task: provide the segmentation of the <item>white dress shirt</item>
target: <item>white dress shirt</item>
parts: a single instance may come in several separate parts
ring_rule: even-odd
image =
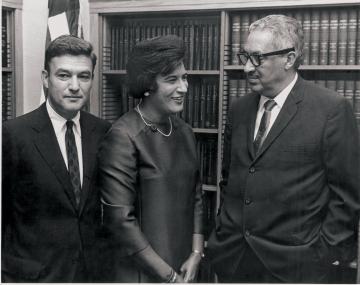
[[[276,96],[273,99],[276,103],[271,112],[270,120],[268,128],[266,129],[265,136],[266,137],[274,123],[282,108],[287,98],[295,84],[299,75],[296,72],[294,79],[290,82],[291,83],[287,86]],[[260,124],[262,116],[264,112],[264,103],[269,100],[271,99],[262,95],[261,96],[259,101],[259,105],[255,124],[254,139],[255,140]]]
[[[60,149],[65,163],[68,169],[68,161],[66,149],[65,139],[65,135],[67,127],[66,124],[67,120],[58,114],[51,106],[48,100],[46,102],[46,107],[55,132]],[[81,187],[83,183],[83,165],[82,146],[81,139],[80,116],[80,112],[78,112],[76,116],[71,120],[74,122],[73,127],[78,156],[80,176]]]

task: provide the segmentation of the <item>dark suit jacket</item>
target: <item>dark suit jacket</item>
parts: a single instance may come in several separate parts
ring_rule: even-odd
[[[83,254],[86,261],[86,265],[91,273],[94,265],[96,232],[101,220],[100,204],[98,191],[93,187],[96,169],[96,155],[99,143],[111,124],[82,111],[80,121],[82,136],[83,160],[83,184],[79,209],[75,209],[75,199],[68,173],[45,104],[36,110],[3,124],[3,136],[2,215],[2,282],[72,282],[79,256]]]
[[[234,106],[229,116],[225,134],[223,202],[216,223],[216,227],[209,240],[209,253],[216,271],[223,275],[232,274],[236,268],[247,243],[268,269],[276,276],[286,282],[316,282],[325,270],[324,266],[341,257],[344,248],[356,239],[354,234],[358,215],[360,186],[359,147],[357,128],[350,104],[344,98],[329,90],[303,80],[299,78],[269,133],[258,155],[254,155],[253,142],[254,128],[260,95],[250,94],[241,98]],[[352,244],[351,252],[355,252],[356,246]]]

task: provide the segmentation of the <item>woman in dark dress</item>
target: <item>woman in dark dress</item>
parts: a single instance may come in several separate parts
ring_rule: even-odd
[[[194,282],[203,253],[203,213],[197,156],[194,135],[191,128],[174,114],[182,111],[188,85],[186,71],[183,64],[185,49],[182,40],[176,36],[163,36],[139,42],[130,55],[127,66],[127,71],[130,95],[141,100],[135,109],[128,112],[115,122],[102,145],[99,156],[100,177],[99,182],[102,197],[104,226],[112,252],[110,261],[114,271],[106,273],[107,281],[124,282]]]

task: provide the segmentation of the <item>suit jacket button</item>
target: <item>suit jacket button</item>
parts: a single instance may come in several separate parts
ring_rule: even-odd
[[[255,167],[251,167],[249,170],[250,173],[254,173],[255,171]]]
[[[245,199],[245,205],[247,205],[251,204],[252,201],[249,199]]]

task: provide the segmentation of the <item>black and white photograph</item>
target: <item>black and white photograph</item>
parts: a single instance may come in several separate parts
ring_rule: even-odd
[[[360,0],[76,0],[1,0],[2,39],[1,212],[1,283],[217,283],[360,284],[360,53]]]

